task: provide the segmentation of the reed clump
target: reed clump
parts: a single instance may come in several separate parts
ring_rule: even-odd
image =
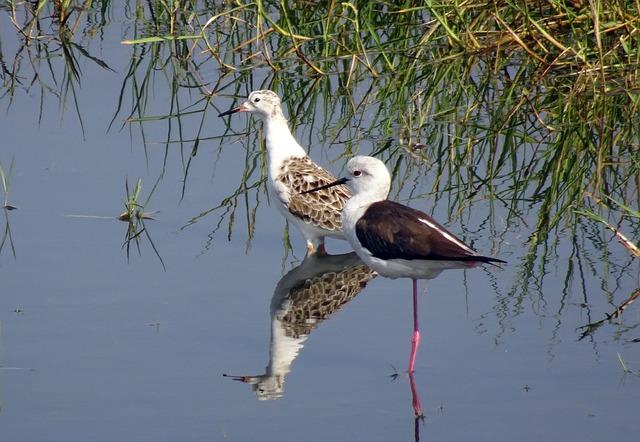
[[[125,183],[126,198],[123,202],[126,209],[116,219],[127,223],[127,228],[122,248],[126,251],[127,261],[129,261],[132,244],[136,248],[139,254],[141,254],[141,242],[142,238],[146,238],[154,253],[160,262],[164,270],[166,270],[164,262],[151,236],[145,221],[154,220],[153,214],[144,210],[155,190],[155,186],[144,201],[142,201],[142,182],[139,178],[131,190],[127,179]]]
[[[265,2],[235,3],[236,7],[213,11],[203,27],[204,53],[218,66],[222,74],[211,94],[245,95],[251,88],[272,87],[288,99],[293,122],[313,122],[325,145],[341,144],[347,157],[365,145],[394,164],[422,168],[434,182],[432,193],[439,197],[448,194],[455,214],[473,199],[490,197],[503,203],[515,219],[534,207],[539,215],[530,243],[534,248],[563,220],[571,222],[574,206],[589,205],[584,192],[610,196],[622,201],[640,201],[638,190],[640,121],[637,117],[640,86],[639,4],[634,1],[591,1],[483,2],[405,2],[401,5],[384,2],[328,2],[319,8],[309,3]],[[254,72],[262,67],[268,70],[259,80]]]

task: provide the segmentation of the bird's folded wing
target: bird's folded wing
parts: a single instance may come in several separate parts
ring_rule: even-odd
[[[349,190],[343,185],[335,186],[321,191],[302,194],[301,193],[335,181],[335,177],[315,164],[308,158],[300,159],[298,158],[284,164],[282,173],[276,178],[291,190],[288,204],[288,208],[291,213],[309,223],[330,230],[341,230],[341,212],[346,201],[350,196]]]
[[[386,200],[373,203],[356,223],[356,234],[362,245],[376,257],[382,259],[399,259],[450,260],[470,260],[478,254],[424,212],[390,201]]]

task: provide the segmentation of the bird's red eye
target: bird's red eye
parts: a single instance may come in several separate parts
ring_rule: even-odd
[[[355,170],[353,173],[354,176],[357,177],[361,176],[362,174],[363,173],[359,170]]]

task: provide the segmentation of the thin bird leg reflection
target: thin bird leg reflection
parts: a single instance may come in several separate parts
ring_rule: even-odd
[[[414,375],[411,371],[409,374],[409,378],[412,397],[412,406],[414,410],[416,421],[416,423],[418,419],[423,420],[424,418],[424,414],[422,408],[420,399],[417,390]]]

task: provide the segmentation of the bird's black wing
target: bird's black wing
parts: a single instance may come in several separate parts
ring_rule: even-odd
[[[356,224],[356,234],[362,246],[369,250],[373,256],[382,259],[407,259],[473,261],[494,262],[504,262],[498,259],[479,255],[472,249],[428,215],[420,211],[389,200],[384,200],[372,204]]]

